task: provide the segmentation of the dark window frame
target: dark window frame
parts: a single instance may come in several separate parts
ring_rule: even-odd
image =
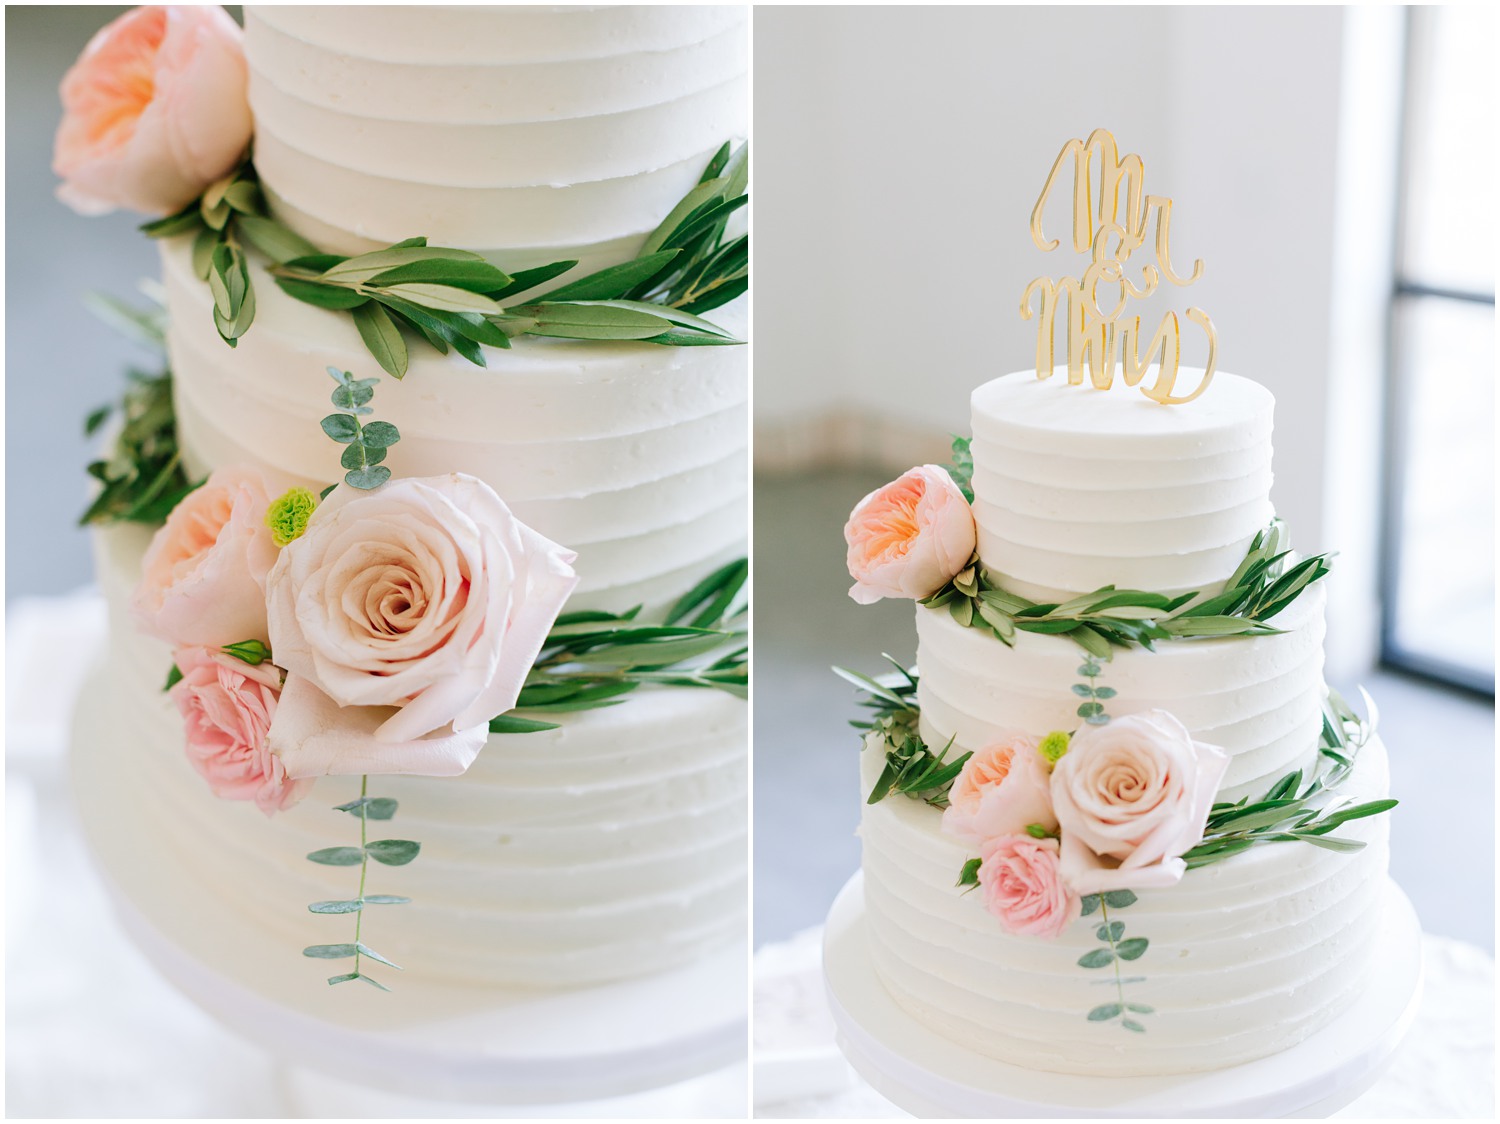
[[[1426,48],[1424,21],[1432,17],[1410,6],[1405,12],[1405,37],[1398,144],[1396,228],[1391,269],[1392,284],[1386,312],[1385,413],[1379,573],[1379,594],[1382,607],[1379,657],[1381,665],[1451,687],[1493,698],[1495,693],[1494,672],[1412,650],[1403,644],[1396,609],[1402,562],[1403,516],[1411,448],[1404,425],[1412,389],[1412,374],[1402,365],[1402,312],[1418,301],[1495,306],[1495,294],[1417,282],[1406,276],[1405,248],[1407,241],[1410,200],[1410,137],[1421,107],[1417,80],[1423,60],[1418,54]]]

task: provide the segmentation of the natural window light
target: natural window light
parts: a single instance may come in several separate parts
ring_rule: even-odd
[[[1403,152],[1401,219],[1391,313],[1391,409],[1385,589],[1387,610],[1382,656],[1394,665],[1475,689],[1494,692],[1494,473],[1495,157],[1493,103],[1473,91],[1493,87],[1493,10],[1443,6],[1411,10]]]

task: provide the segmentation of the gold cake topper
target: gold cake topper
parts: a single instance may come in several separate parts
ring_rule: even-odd
[[[1174,396],[1181,355],[1181,333],[1177,313],[1166,311],[1142,354],[1141,316],[1122,317],[1129,299],[1150,297],[1163,277],[1177,286],[1189,286],[1201,278],[1204,263],[1197,259],[1185,278],[1172,267],[1169,238],[1172,199],[1143,193],[1144,166],[1139,154],[1120,156],[1114,136],[1105,129],[1095,129],[1086,140],[1071,139],[1060,149],[1030,218],[1031,239],[1043,253],[1057,249],[1059,241],[1043,236],[1043,209],[1060,175],[1071,165],[1073,173],[1073,249],[1092,258],[1080,278],[1037,277],[1028,284],[1021,300],[1022,319],[1032,319],[1032,294],[1040,293],[1036,362],[1038,378],[1049,378],[1054,371],[1054,327],[1059,307],[1065,303],[1068,380],[1071,385],[1082,384],[1086,364],[1092,385],[1106,390],[1112,383],[1118,362],[1126,386],[1139,385],[1154,356],[1160,365],[1155,381],[1140,390],[1162,404],[1183,404],[1204,393],[1215,371],[1216,333],[1210,317],[1199,308],[1189,307],[1184,315],[1207,334],[1208,354],[1202,378],[1190,394]],[[1125,267],[1132,253],[1144,245],[1153,213],[1155,217],[1155,263],[1140,267],[1139,284],[1127,275]],[[1099,306],[1099,286],[1119,286],[1118,298],[1107,312]],[[1094,154],[1099,160],[1097,210],[1092,201]],[[1123,217],[1119,205],[1122,186],[1126,195]]]

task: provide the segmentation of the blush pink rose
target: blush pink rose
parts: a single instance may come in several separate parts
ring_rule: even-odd
[[[247,148],[253,128],[247,97],[247,71],[238,27],[220,6],[155,6],[132,9],[97,32],[60,85],[64,116],[55,139],[53,171],[64,180],[57,195],[82,214],[100,214],[122,207],[148,214],[167,214],[185,207],[211,183],[232,171]]]
[[[1058,936],[1081,915],[1081,899],[1064,881],[1060,870],[1058,841],[1050,838],[1038,840],[1027,835],[1011,835],[988,840],[981,848],[981,863],[978,876],[987,909],[999,920],[1003,929],[1010,934],[1052,938]]]
[[[1048,769],[1039,752],[1037,740],[1017,731],[1005,731],[991,744],[971,754],[948,793],[949,805],[942,814],[942,832],[978,847],[991,838],[1024,833],[1030,824],[1041,824],[1048,832],[1056,832],[1057,820],[1052,808]]]
[[[1221,748],[1194,741],[1182,723],[1165,711],[1156,710],[1113,719],[1103,726],[1086,726],[1073,735],[1067,752],[1052,769],[1052,799],[1062,834],[1062,868],[1069,884],[1078,894],[1169,886],[1179,881],[1187,868],[1181,856],[1202,839],[1206,820],[1230,758]]]
[[[268,662],[253,666],[217,650],[191,646],[175,652],[175,661],[183,677],[168,692],[183,718],[188,759],[216,796],[233,800],[252,800],[268,816],[299,801],[313,782],[290,779],[281,760],[269,749],[267,735],[278,709],[281,686],[280,670]]]
[[[382,708],[361,755],[361,772],[412,772],[411,743],[433,734],[472,732],[512,707],[552,624],[578,581],[570,565],[576,556],[520,522],[487,484],[469,475],[398,479],[368,493],[341,484],[314,512],[302,536],[283,548],[267,583],[270,641],[279,664],[340,706]],[[442,761],[424,751],[422,772],[463,772],[483,738],[449,744]],[[285,725],[309,715],[283,705],[272,738],[280,745]],[[344,772],[340,752],[326,755],[315,767],[330,772]],[[303,776],[311,767],[299,763],[294,771]]]
[[[918,599],[931,595],[966,567],[976,545],[975,523],[970,505],[948,473],[939,466],[925,465],[910,470],[895,481],[867,495],[852,511],[844,530],[849,574],[856,580],[849,595],[860,604],[869,604],[886,597]]]
[[[177,647],[199,645],[217,648],[246,639],[268,640],[264,590],[267,577],[278,551],[265,519],[270,499],[266,478],[254,469],[233,466],[216,469],[202,486],[187,495],[173,510],[154,537],[143,560],[143,575],[130,603],[140,629]]]

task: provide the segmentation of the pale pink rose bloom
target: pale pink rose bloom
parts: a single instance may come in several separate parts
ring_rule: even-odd
[[[179,648],[174,657],[183,678],[168,691],[183,719],[188,759],[216,796],[233,800],[252,800],[268,816],[299,801],[313,782],[290,779],[282,762],[270,749],[266,737],[277,710],[281,686],[280,670],[268,662],[253,666],[220,651],[202,647]]]
[[[1165,711],[1155,710],[1113,719],[1103,726],[1086,726],[1073,735],[1067,752],[1052,769],[1052,800],[1062,832],[1062,868],[1070,886],[1079,894],[1169,886],[1179,881],[1187,868],[1180,856],[1201,841],[1209,812],[1230,758],[1220,747],[1195,742],[1180,721]]]
[[[186,206],[211,183],[230,172],[247,149],[253,126],[247,98],[247,72],[238,25],[218,5],[153,7],[134,8],[98,31],[60,85],[64,116],[55,139],[53,171],[65,181],[58,189],[58,197],[81,214],[101,214],[122,207],[148,214],[169,214]]]
[[[976,846],[996,837],[1025,833],[1029,825],[1040,824],[1049,832],[1056,832],[1057,820],[1052,808],[1048,767],[1039,752],[1037,740],[1019,731],[1004,731],[989,745],[971,754],[950,790],[940,826],[944,833]]]
[[[860,604],[869,604],[886,597],[920,599],[934,593],[965,568],[976,546],[975,523],[970,505],[947,471],[933,464],[913,468],[893,482],[867,495],[853,510],[844,529],[849,574],[856,580],[849,595]]]
[[[981,863],[978,876],[987,909],[999,920],[1003,929],[1010,934],[1052,938],[1058,936],[1081,915],[1081,900],[1065,883],[1060,871],[1058,841],[1050,838],[1038,840],[1027,835],[1010,835],[987,840],[981,849]]]
[[[260,472],[238,465],[216,469],[204,484],[187,495],[170,513],[163,527],[157,531],[144,557],[142,578],[130,603],[140,629],[175,646],[203,645],[216,648],[248,639],[268,640],[264,590],[267,576],[278,552],[265,518],[270,502],[268,483]]]
[[[482,750],[488,737],[488,724],[457,731],[448,726],[408,741],[396,742],[382,739],[376,731],[398,711],[392,707],[363,706],[341,707],[307,679],[292,674],[286,681],[269,743],[292,777],[311,778],[324,775],[399,774],[450,776],[462,775]]]
[[[342,707],[388,707],[370,733],[375,743],[360,754],[362,772],[412,772],[410,744],[432,733],[472,731],[513,706],[545,638],[577,580],[570,564],[576,556],[520,522],[487,484],[469,475],[398,479],[368,493],[341,484],[314,512],[303,535],[283,549],[266,585],[271,644],[279,664]],[[425,761],[423,772],[462,772],[455,756],[445,762]],[[293,720],[283,706],[274,736],[281,745],[283,723]],[[322,763],[328,771],[347,771],[331,759]]]

